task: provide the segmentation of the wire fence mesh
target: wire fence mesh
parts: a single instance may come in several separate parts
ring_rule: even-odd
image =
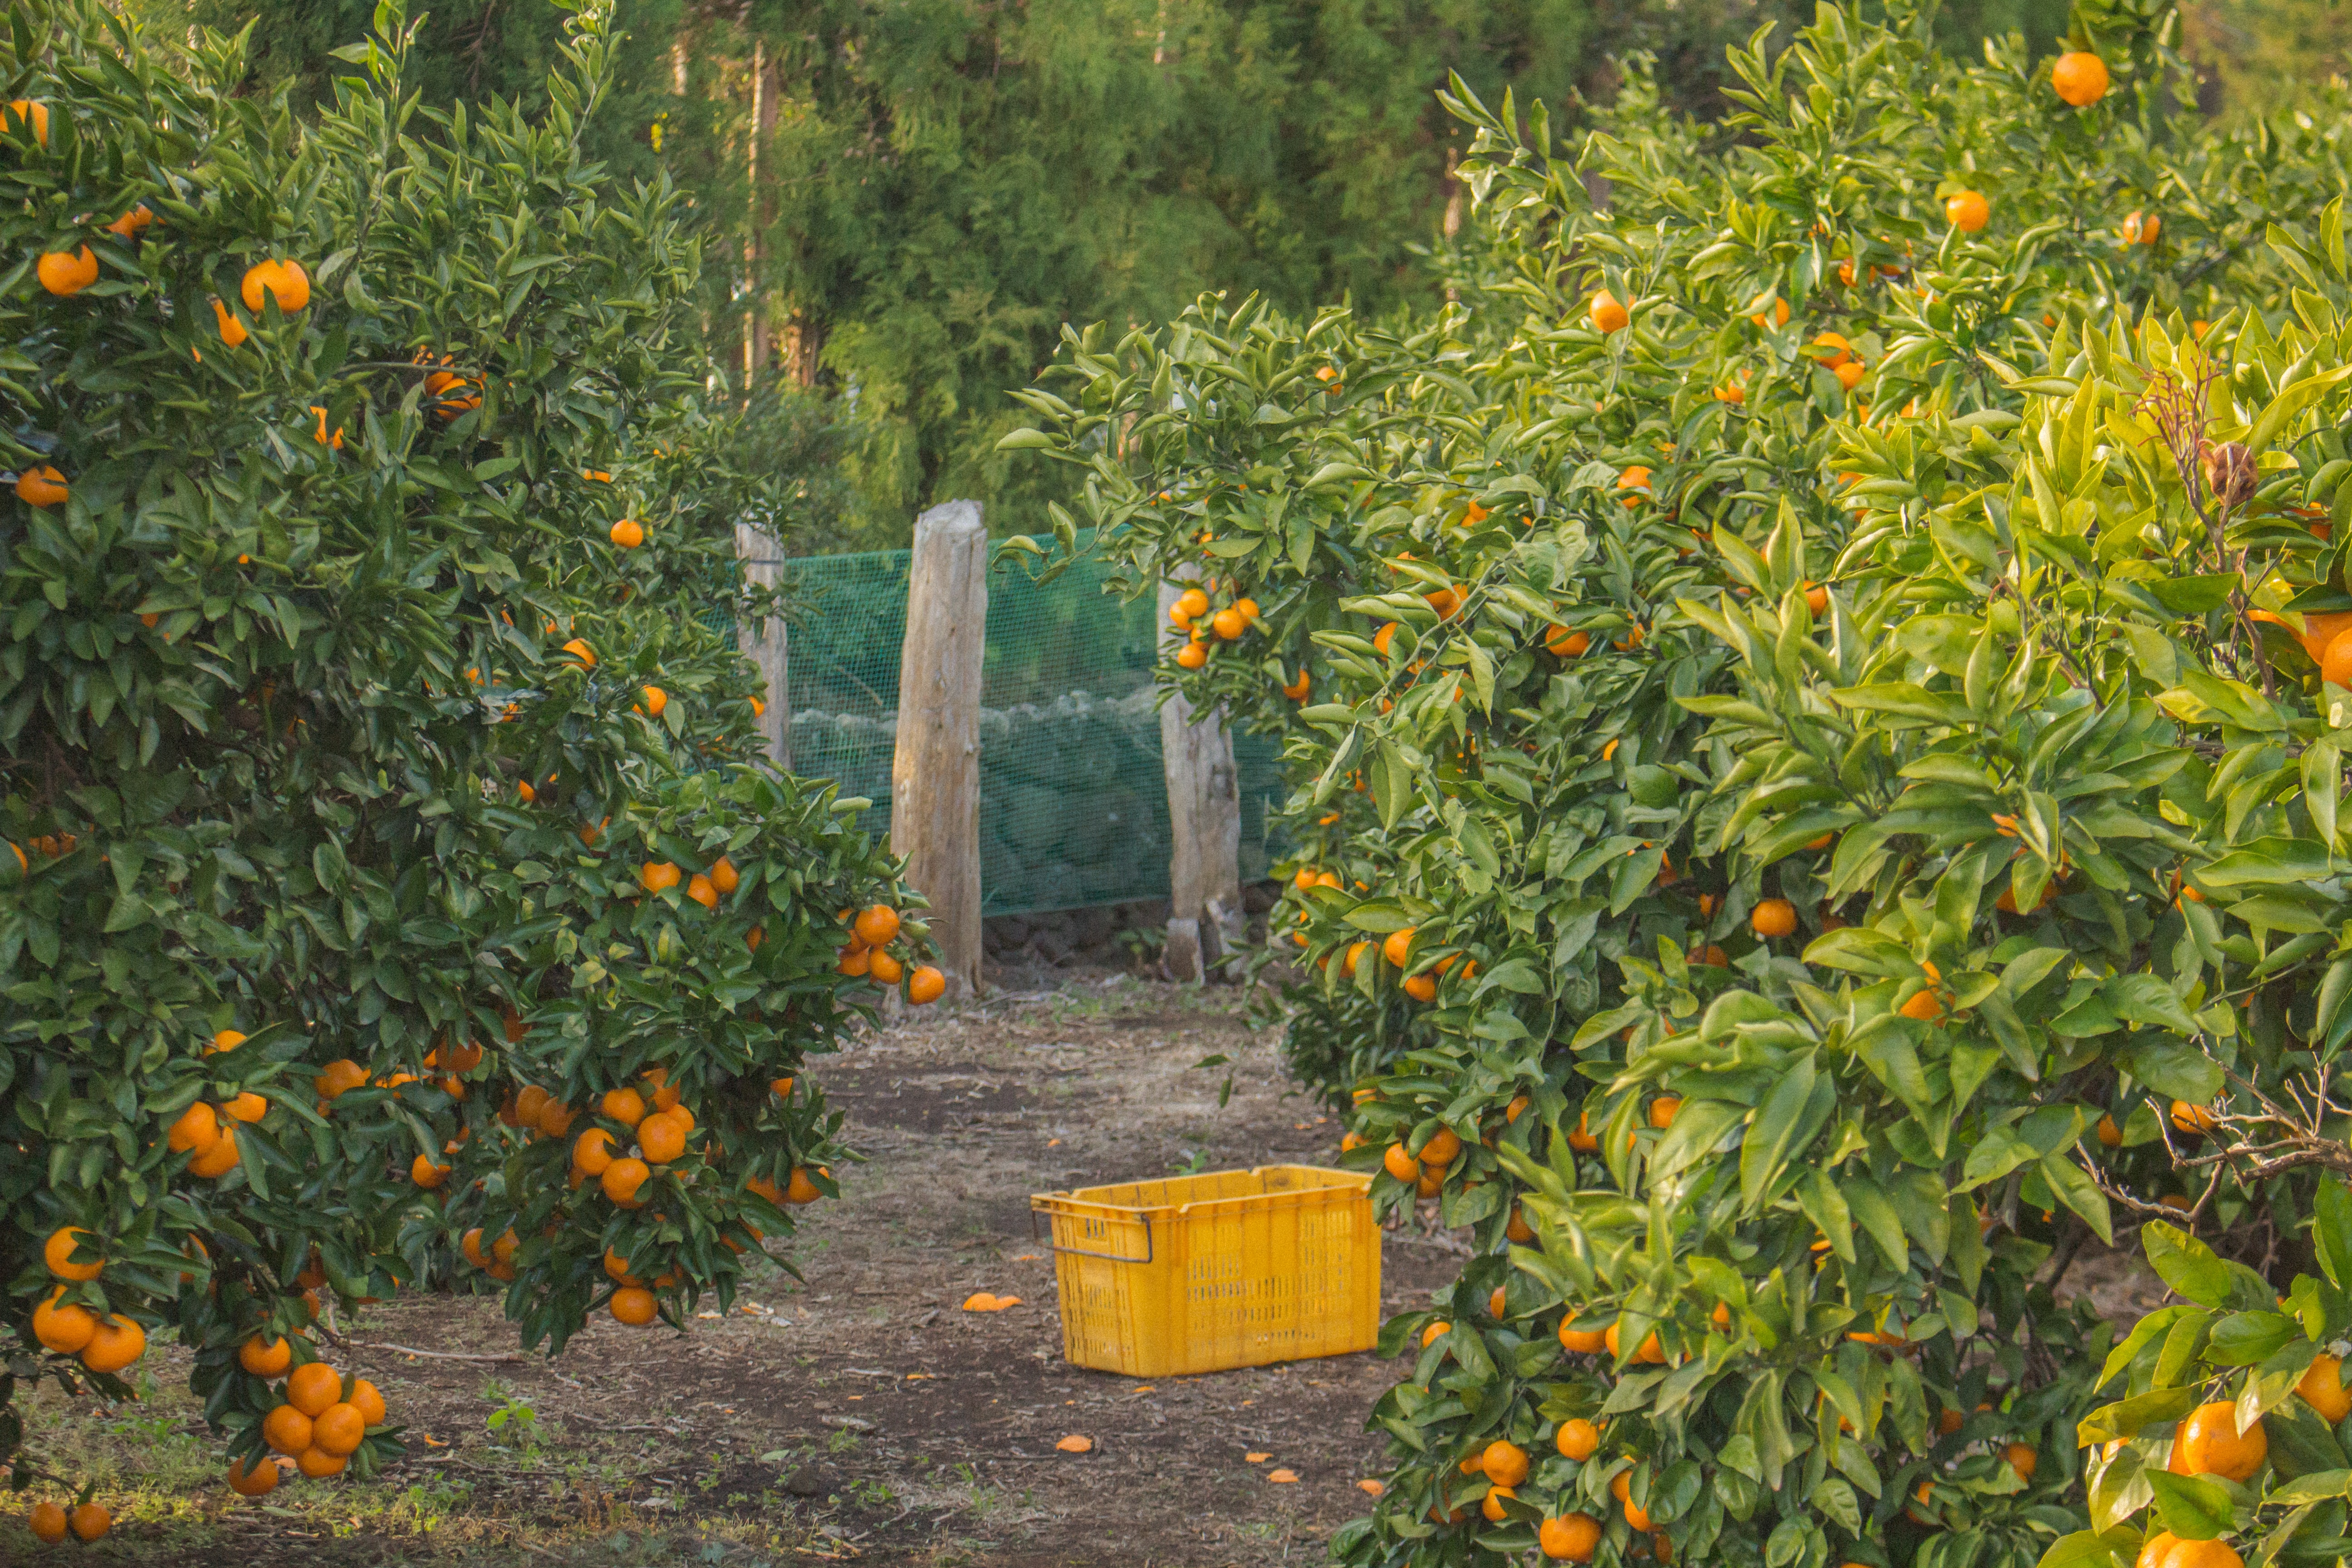
[[[1081,908],[1167,897],[1171,832],[1153,679],[1157,606],[1105,595],[1106,566],[1084,552],[1076,566],[1044,584],[1016,563],[990,571],[980,729],[982,913],[992,915]],[[887,835],[910,554],[901,551],[798,558],[787,567],[793,611],[789,657],[793,769],[872,800],[871,830]],[[1236,733],[1244,880],[1261,879],[1281,850],[1268,837],[1281,789],[1278,746],[1271,740]]]

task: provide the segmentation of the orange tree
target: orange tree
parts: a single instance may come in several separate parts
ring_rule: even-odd
[[[1208,303],[1163,330],[1075,333],[1011,445],[1086,466],[1086,508],[1139,587],[1196,567],[1205,577],[1165,673],[1192,698],[1285,736],[1299,861],[1275,938],[1302,959],[1290,1054],[1356,1101],[1350,1137],[1383,1207],[1428,1197],[1481,1244],[1460,1282],[1387,1331],[1412,1366],[1374,1413],[1400,1461],[1377,1510],[1337,1542],[1346,1562],[1431,1563],[1710,1553],[1768,1564],[2011,1563],[2087,1551],[2076,1434],[2108,1328],[2052,1301],[2050,1270],[2160,1200],[2178,1155],[2147,1097],[2193,1128],[2237,1071],[2275,1094],[2328,973],[2327,870],[2334,820],[2323,616],[2352,609],[2315,507],[2342,523],[2338,328],[2342,147],[2330,116],[2214,133],[2174,113],[2168,13],[2084,7],[2061,61],[1995,39],[1977,67],[1939,60],[1915,17],[1881,26],[1829,10],[1787,50],[1736,53],[1745,112],[1717,132],[1663,121],[1637,84],[1573,158],[1554,157],[1545,118],[1454,97],[1480,135],[1463,170],[1489,227],[1456,309],[1398,331]],[[2247,1166],[2216,1184],[2200,1217],[2294,1247],[2306,1191]]]
[[[389,5],[316,124],[239,91],[241,41],[211,37],[168,55],[97,5],[27,4],[10,12],[0,168],[7,245],[5,458],[16,479],[0,535],[8,626],[0,661],[0,973],[7,1319],[41,1375],[121,1395],[152,1330],[176,1330],[245,1491],[274,1485],[273,1447],[315,1476],[371,1469],[398,1448],[381,1396],[323,1366],[322,1308],[434,1288],[499,1292],[527,1344],[560,1347],[595,1311],[681,1324],[703,1291],[729,1299],[744,1250],[792,1227],[791,1207],[830,1193],[837,1119],[797,1073],[862,1005],[845,974],[903,966],[915,1001],[936,993],[891,863],[831,791],[751,764],[756,676],[696,610],[729,603],[727,470],[693,468],[699,371],[677,347],[696,255],[671,191],[613,186],[578,152],[612,48],[604,10],[580,13],[538,113],[500,103],[426,123],[398,90],[409,24]],[[16,1416],[0,1412],[0,1452],[16,1448]]]

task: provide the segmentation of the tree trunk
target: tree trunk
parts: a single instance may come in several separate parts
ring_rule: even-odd
[[[1161,740],[1171,828],[1171,910],[1164,960],[1171,979],[1198,982],[1227,953],[1240,946],[1243,921],[1238,859],[1240,824],[1236,770],[1230,735],[1218,710],[1197,717],[1182,695],[1171,695],[1160,709]],[[1165,616],[1186,584],[1163,581],[1158,593],[1163,634],[1181,642],[1186,635],[1169,624]],[[1181,576],[1197,580],[1198,568],[1187,566]]]
[[[739,648],[759,668],[765,683],[765,710],[759,721],[767,755],[780,771],[790,773],[793,768],[787,624],[780,616],[738,623]],[[736,525],[736,545],[746,582],[754,587],[773,588],[781,574],[783,552],[777,541],[740,521]]]
[[[907,861],[906,878],[930,900],[929,924],[952,994],[977,992],[981,979],[979,717],[987,604],[987,540],[979,502],[954,500],[920,515],[914,534],[893,766],[891,847]]]

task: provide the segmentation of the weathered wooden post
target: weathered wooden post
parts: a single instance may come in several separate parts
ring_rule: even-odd
[[[793,767],[787,626],[781,616],[738,623],[739,650],[759,668],[765,683],[764,710],[758,721],[768,756],[781,771],[790,772]],[[782,549],[776,540],[748,523],[736,523],[737,552],[748,585],[772,589],[779,580],[783,560]]]
[[[1240,940],[1242,911],[1238,857],[1240,828],[1237,776],[1231,739],[1219,710],[1198,716],[1181,695],[1171,695],[1160,709],[1161,738],[1171,833],[1171,914],[1166,931],[1164,962],[1170,979],[1197,983]],[[1162,636],[1181,643],[1186,636],[1169,622],[1167,613],[1199,570],[1188,565],[1176,582],[1162,582],[1158,594]]]
[[[914,533],[893,763],[891,848],[908,861],[906,879],[931,902],[929,922],[952,995],[979,990],[982,958],[979,723],[987,605],[987,540],[979,502],[954,500],[920,515]]]

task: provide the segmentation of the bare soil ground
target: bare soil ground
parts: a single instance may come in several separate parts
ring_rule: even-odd
[[[96,1479],[119,1523],[84,1562],[351,1564],[514,1563],[604,1564],[856,1563],[884,1568],[1247,1568],[1320,1560],[1329,1531],[1366,1502],[1358,1484],[1381,1469],[1381,1444],[1362,1426],[1394,1368],[1364,1354],[1149,1384],[1065,1364],[1049,1249],[1031,1237],[1028,1194],[1203,1169],[1332,1159],[1340,1128],[1282,1078],[1273,1028],[1251,1026],[1240,994],[1058,971],[1055,990],[1008,994],[897,1025],[811,1070],[849,1116],[849,1140],[866,1160],[842,1172],[844,1198],[811,1211],[795,1250],[804,1279],[769,1270],[724,1319],[710,1312],[686,1336],[600,1321],[555,1362],[513,1354],[514,1334],[486,1300],[434,1297],[376,1309],[342,1327],[355,1348],[335,1359],[382,1386],[412,1452],[375,1483],[289,1483],[257,1502],[234,1498],[185,1385],[185,1357],[167,1343],[149,1353],[145,1398],[105,1410],[44,1393],[29,1410],[31,1450],[54,1471]],[[1386,1238],[1384,1313],[1420,1300],[1459,1270],[1458,1240],[1405,1230]],[[0,1522],[0,1563],[47,1558],[14,1517]],[[960,1310],[976,1290],[1021,1297],[1020,1306],[985,1315]],[[1092,1440],[1084,1455],[1055,1448],[1074,1434]]]

